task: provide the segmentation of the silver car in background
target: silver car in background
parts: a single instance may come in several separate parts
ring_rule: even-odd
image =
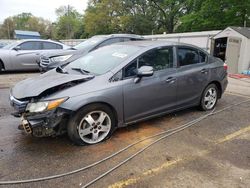
[[[37,62],[38,60],[39,62],[40,54],[46,51],[56,51],[69,48],[69,46],[67,46],[59,42],[51,41],[53,40],[31,39],[27,39],[29,40],[23,40],[17,41],[5,46],[1,49],[0,50],[0,72],[2,71],[31,70],[38,70],[39,68]]]

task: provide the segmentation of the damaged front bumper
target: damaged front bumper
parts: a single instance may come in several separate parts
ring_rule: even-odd
[[[58,108],[48,111],[37,113],[30,113],[26,112],[26,108],[29,102],[30,101],[22,101],[18,100],[11,96],[10,97],[10,104],[14,107],[15,111],[15,112],[11,114],[17,117],[21,117],[21,122],[22,126],[26,133],[30,134],[37,137],[43,137],[54,136],[62,134],[66,131],[66,127],[69,115],[71,114],[71,111],[58,107]]]
[[[66,126],[68,118],[67,118],[69,114],[66,110],[58,108],[58,109],[51,111],[46,112],[37,114],[31,113],[33,114],[29,114],[23,113],[21,117],[21,122],[24,129],[26,133],[31,134],[34,136],[39,137],[43,137],[54,136],[62,134],[66,131]]]

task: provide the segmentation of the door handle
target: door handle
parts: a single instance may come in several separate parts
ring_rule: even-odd
[[[202,68],[201,73],[206,74],[208,73],[208,70],[207,69],[203,69]]]
[[[175,78],[171,77],[170,77],[166,79],[166,83],[173,83],[177,80]]]

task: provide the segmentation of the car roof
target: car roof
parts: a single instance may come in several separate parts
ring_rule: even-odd
[[[122,34],[116,34],[102,35],[96,35],[92,37],[100,37],[107,38],[120,37],[124,37],[135,38],[144,39],[144,37],[140,35],[132,34],[124,34],[120,33]]]
[[[45,39],[21,39],[23,40],[18,40],[18,42],[27,42],[32,41],[45,42],[49,42],[56,43],[64,45],[63,43],[56,41],[48,39],[47,40]]]
[[[189,44],[176,42],[164,40],[140,40],[138,41],[132,41],[117,43],[111,44],[114,45],[120,45],[135,46],[143,48],[147,48],[161,46],[185,46],[194,48],[198,49],[202,51],[205,51],[199,47]]]

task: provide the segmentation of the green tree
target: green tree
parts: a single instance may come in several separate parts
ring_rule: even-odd
[[[157,18],[158,27],[169,33],[173,33],[179,22],[179,18],[185,14],[187,6],[186,8],[186,4],[187,5],[185,0],[150,0],[150,6],[152,6],[158,14],[158,20]]]
[[[231,0],[207,0],[201,2],[197,8],[195,8],[185,15],[180,19],[180,24],[177,31],[199,31],[204,30],[223,29],[229,26],[244,26],[244,22],[249,25],[250,0],[237,0],[239,1]],[[197,3],[200,0],[196,0]]]
[[[76,38],[80,38],[84,32],[83,20],[82,15],[75,10],[72,6],[62,6],[55,10],[58,17],[58,21],[56,24],[56,38],[59,39],[65,39]]]
[[[15,30],[20,30],[37,31],[40,33],[43,38],[51,38],[52,36],[51,27],[52,29],[52,24],[48,20],[44,20],[43,18],[36,17],[34,16],[30,13],[23,13],[10,17],[6,18],[3,23],[0,29],[0,37],[3,38],[13,38],[14,29]]]
[[[85,12],[84,19],[86,32],[90,35],[102,34],[117,33],[129,33],[146,34],[150,34],[156,25],[155,18],[156,20],[156,15],[152,8],[149,5],[149,1],[139,0],[98,0],[100,1],[94,0],[89,1],[87,10]]]

